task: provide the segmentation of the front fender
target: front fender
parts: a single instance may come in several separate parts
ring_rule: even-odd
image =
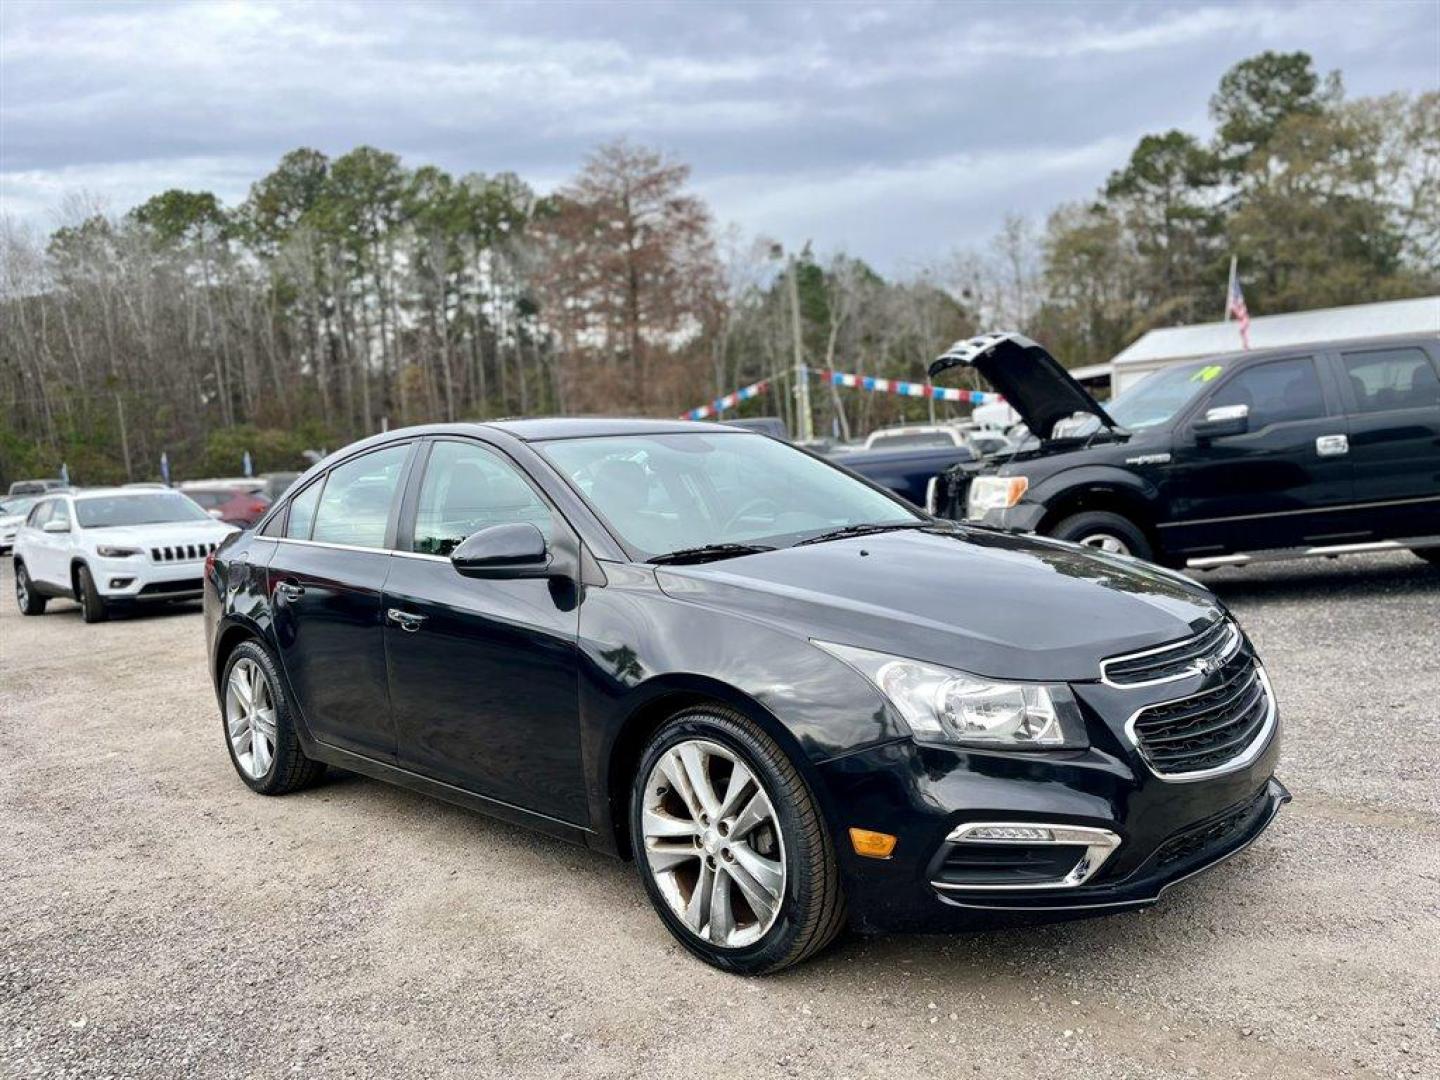
[[[820,795],[813,768],[821,762],[909,734],[880,693],[856,672],[802,638],[748,615],[718,610],[660,592],[650,569],[607,563],[608,585],[588,592],[582,605],[579,636],[581,741],[586,773],[593,786],[589,801],[597,842],[604,844],[614,835],[630,777],[616,777],[614,764],[670,712],[700,700],[717,700],[746,714],[781,745]]]

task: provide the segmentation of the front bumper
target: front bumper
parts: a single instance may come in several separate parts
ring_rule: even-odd
[[[89,566],[98,591],[108,603],[138,603],[198,599],[202,596],[204,560],[164,563],[155,563],[142,555],[123,558],[91,558]]]
[[[1232,772],[1194,783],[1165,782],[1119,746],[1045,754],[987,752],[935,747],[900,740],[828,762],[820,770],[837,837],[844,838],[850,826],[891,833],[899,838],[890,860],[867,859],[854,853],[842,839],[837,845],[853,927],[865,932],[961,930],[1070,918],[1142,907],[1156,902],[1165,889],[1210,867],[1248,846],[1270,823],[1291,795],[1274,776],[1279,747],[1278,730],[1252,762]],[[952,871],[958,846],[968,854],[980,846],[957,845],[952,838],[958,828],[985,822],[1075,828],[1078,835],[1112,835],[1117,841],[1094,872],[1063,883],[1059,871],[1038,883],[1003,877],[1004,884],[975,885],[976,878]]]
[[[1039,526],[1045,515],[1047,508],[1039,504],[1022,501],[1007,509],[993,509],[976,518],[966,518],[991,527],[1017,532],[1028,533],[1037,531]]]

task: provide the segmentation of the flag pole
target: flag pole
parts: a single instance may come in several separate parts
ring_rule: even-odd
[[[1230,303],[1230,298],[1233,293],[1236,279],[1238,257],[1232,254],[1225,296],[1225,307],[1223,315],[1223,321],[1228,322],[1231,316]]]

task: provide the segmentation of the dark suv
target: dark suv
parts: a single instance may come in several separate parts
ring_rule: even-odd
[[[973,366],[1017,408],[1035,437],[1010,456],[953,468],[940,479],[932,509],[942,515],[1044,534],[1173,566],[1205,567],[1269,559],[1409,548],[1433,563],[1440,562],[1440,334],[1239,353],[1189,361],[1162,369],[1101,407],[1042,346],[1017,334],[1004,332],[960,342],[930,367],[932,377],[956,365]]]

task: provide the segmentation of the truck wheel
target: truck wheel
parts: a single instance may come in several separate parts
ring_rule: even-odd
[[[76,571],[76,593],[75,598],[82,608],[83,621],[87,623],[99,623],[107,620],[109,615],[105,602],[99,593],[88,567],[82,564]]]
[[[1048,532],[1051,536],[1112,553],[1130,555],[1143,560],[1150,560],[1154,557],[1151,545],[1142,531],[1129,519],[1110,512],[1090,511],[1072,515],[1062,520]]]
[[[36,592],[23,563],[15,562],[15,583],[17,604],[22,614],[29,616],[44,614],[48,598]]]

